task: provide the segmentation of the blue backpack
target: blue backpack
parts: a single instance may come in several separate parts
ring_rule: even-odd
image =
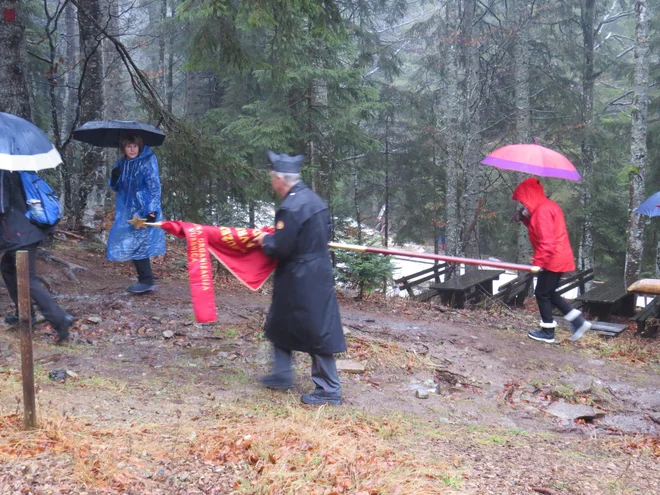
[[[63,208],[57,196],[48,184],[34,172],[22,171],[18,173],[20,174],[28,207],[25,216],[33,223],[41,227],[48,227],[56,225],[61,220],[63,213]]]

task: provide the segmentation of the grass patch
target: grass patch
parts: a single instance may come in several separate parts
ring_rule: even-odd
[[[502,435],[491,434],[477,439],[477,442],[483,445],[503,445],[507,443],[508,438]]]
[[[576,392],[573,388],[568,385],[560,383],[553,385],[551,389],[550,394],[555,397],[560,398],[572,403],[578,403],[578,396]]]
[[[254,382],[254,378],[250,376],[247,372],[242,369],[238,368],[232,368],[228,369],[223,369],[221,377],[223,385],[245,385]]]
[[[600,358],[611,359],[637,365],[646,364],[654,366],[660,365],[660,340],[656,339],[643,339],[638,337],[622,335],[621,337],[604,339],[593,336],[586,340],[582,339],[578,341],[581,347]]]
[[[217,329],[213,330],[213,335],[217,337],[225,338],[229,340],[235,340],[241,333],[239,327],[232,325],[225,328]]]
[[[268,403],[234,405],[215,410],[215,420],[201,422],[184,419],[178,411],[160,424],[132,424],[103,428],[82,418],[45,413],[36,431],[22,432],[22,416],[15,414],[0,415],[0,463],[11,464],[37,462],[56,463],[61,476],[76,486],[71,493],[81,490],[108,493],[146,493],[144,473],[153,473],[163,469],[192,469],[191,465],[216,466],[212,470],[222,477],[223,486],[231,486],[231,493],[242,494],[300,493],[318,495],[332,493],[407,494],[431,495],[439,493],[438,488],[444,487],[443,494],[461,487],[463,476],[460,457],[449,455],[447,460],[414,436],[419,425],[403,416],[380,417],[332,408],[309,409],[292,400],[286,399],[272,406]],[[181,466],[179,460],[187,458],[186,464]],[[169,471],[172,477],[178,476],[176,471]]]
[[[105,390],[122,393],[126,389],[128,385],[127,383],[117,379],[109,377],[97,376],[93,376],[91,377],[75,377],[77,378],[68,377],[66,381],[63,385],[68,388],[91,388],[97,390]]]
[[[403,369],[412,374],[419,371],[426,371],[435,369],[437,366],[429,356],[412,351],[406,350],[397,344],[390,341],[385,341],[377,339],[367,339],[350,336],[346,338],[348,348],[347,355],[362,362],[367,370],[372,370],[378,368],[392,369],[395,368]]]
[[[154,447],[161,450],[162,446],[153,441],[157,434],[158,429],[140,431],[136,428],[116,429],[103,429],[94,427],[89,424],[62,415],[43,414],[37,429],[29,432],[22,431],[23,422],[22,415],[16,414],[0,415],[0,431],[4,432],[0,440],[0,463],[5,464],[19,460],[24,463],[30,460],[56,459],[72,473],[61,473],[70,476],[73,483],[80,487],[91,487],[116,493],[123,492],[126,487],[139,483],[139,475],[136,471],[145,464],[132,453],[137,452],[152,452]]]
[[[236,494],[299,493],[313,494],[338,493],[406,493],[425,494],[437,493],[438,483],[452,488],[460,486],[461,475],[451,468],[426,454],[396,447],[408,444],[408,437],[414,434],[414,427],[402,417],[378,418],[326,408],[311,410],[289,403],[283,412],[281,406],[275,410],[276,424],[271,421],[273,411],[266,405],[261,406],[256,415],[225,413],[219,418],[222,425],[217,432],[209,432],[199,436],[190,451],[211,462],[231,463],[238,467],[244,479],[233,487]]]
[[[562,371],[569,374],[573,374],[575,373],[575,369],[569,364],[565,364],[559,369]]]

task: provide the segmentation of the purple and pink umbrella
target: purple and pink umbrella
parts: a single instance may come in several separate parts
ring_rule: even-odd
[[[582,178],[573,165],[566,157],[555,151],[536,144],[518,144],[510,145],[499,148],[486,157],[481,163],[493,166],[497,168],[532,174],[544,177],[560,178],[578,182]]]

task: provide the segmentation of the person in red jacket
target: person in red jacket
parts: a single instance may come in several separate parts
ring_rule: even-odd
[[[524,206],[517,211],[516,220],[521,221],[528,228],[529,238],[534,249],[533,265],[540,267],[542,271],[538,274],[535,294],[541,317],[540,329],[527,333],[531,339],[554,344],[557,324],[552,315],[552,306],[557,307],[571,324],[573,333],[569,340],[576,341],[592,326],[582,316],[580,311],[570,306],[567,301],[556,292],[562,274],[576,269],[563,212],[558,204],[546,197],[542,186],[537,178],[529,178],[519,184],[512,195],[512,199],[521,203]]]

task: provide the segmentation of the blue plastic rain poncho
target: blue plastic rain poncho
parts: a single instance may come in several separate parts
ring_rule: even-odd
[[[161,189],[158,164],[156,157],[148,146],[144,146],[140,155],[132,160],[123,157],[114,164],[113,169],[120,167],[120,173],[119,178],[115,184],[110,183],[110,187],[117,192],[114,222],[109,234],[107,249],[107,259],[111,261],[123,261],[144,259],[159,255],[165,254],[166,250],[164,230],[157,228],[135,229],[128,221],[135,215],[144,219],[149,213],[157,212],[157,221],[162,221],[161,200]]]

